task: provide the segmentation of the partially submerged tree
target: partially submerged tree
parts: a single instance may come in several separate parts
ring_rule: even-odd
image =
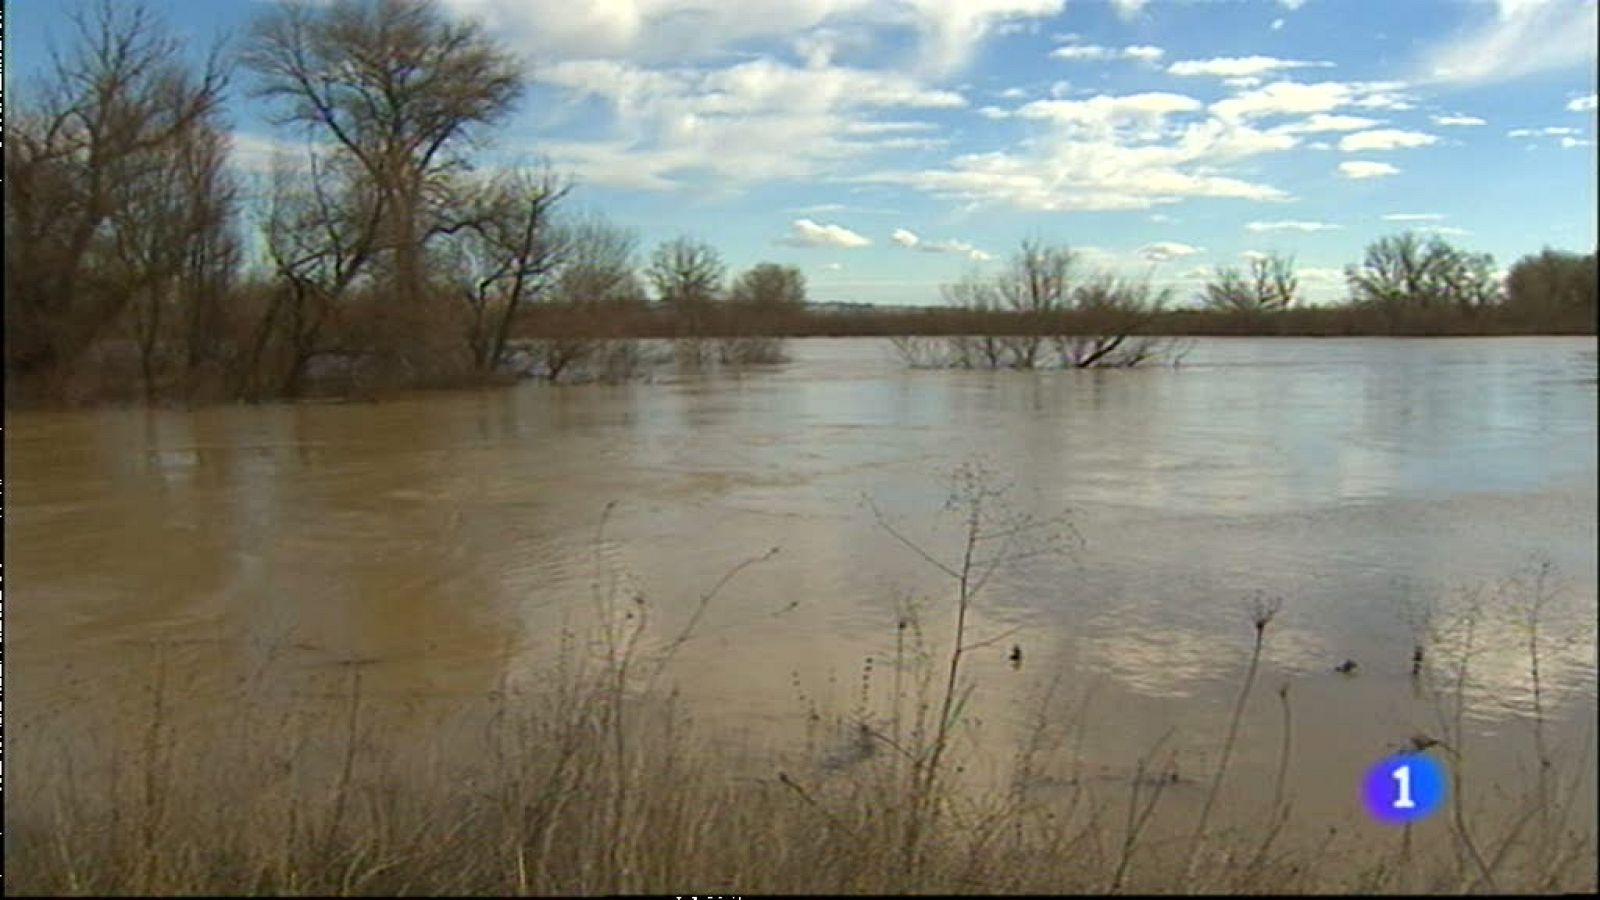
[[[974,320],[980,320],[1001,309],[1000,300],[994,283],[975,271],[967,271],[958,281],[941,285],[941,294],[948,305],[964,311]],[[952,335],[947,340],[949,351],[947,361],[958,368],[997,368],[1002,364],[1005,353],[1005,337],[991,333],[965,334]]]
[[[1251,257],[1247,274],[1236,267],[1219,266],[1203,289],[1202,302],[1204,307],[1217,311],[1251,313],[1278,312],[1291,308],[1299,301],[1299,282],[1295,273],[1293,257],[1272,253]]]
[[[363,348],[331,344],[330,327],[344,309],[354,285],[366,273],[379,247],[384,202],[347,162],[337,157],[329,158],[313,151],[300,163],[283,154],[275,157],[262,225],[263,244],[275,278],[269,303],[251,339],[240,392],[250,399],[273,394],[294,397],[301,393],[308,367],[318,355],[337,352],[351,354]]]
[[[504,362],[513,323],[523,306],[549,293],[565,254],[567,239],[554,224],[553,214],[556,206],[571,188],[547,169],[537,173],[517,170],[501,174],[487,184],[479,197],[480,211],[452,242],[451,260],[457,268],[458,293],[468,310],[466,337],[476,370],[487,373],[496,369]]]
[[[1000,307],[1023,317],[1022,327],[1025,333],[1008,337],[1003,342],[1010,353],[1012,367],[1026,369],[1036,367],[1043,342],[1043,333],[1057,314],[1067,308],[1071,300],[1072,280],[1075,257],[1068,247],[1048,247],[1035,238],[1024,241],[1018,253],[1012,257],[1006,270],[994,278],[993,286],[995,299]]]
[[[1002,271],[988,277],[974,271],[943,287],[946,302],[968,313],[967,324],[978,332],[946,337],[947,352],[939,357],[913,342],[900,342],[896,349],[913,364],[925,365],[933,361],[964,368],[1035,368],[1045,362],[1041,351],[1047,342],[1055,347],[1058,364],[1073,368],[1137,366],[1164,356],[1176,346],[1171,338],[1141,334],[1169,298],[1171,292],[1154,290],[1148,282],[1100,274],[1077,278],[1071,249],[1028,240]]]
[[[576,363],[584,363],[590,376],[606,381],[623,381],[635,377],[647,362],[640,341],[625,331],[627,319],[640,317],[649,301],[637,270],[637,235],[594,212],[569,218],[561,225],[565,254],[547,304],[540,310],[556,313],[550,331],[532,345],[548,377],[554,380]]]
[[[1061,365],[1074,368],[1128,368],[1159,360],[1173,353],[1180,344],[1172,338],[1141,333],[1145,327],[1162,309],[1170,299],[1171,289],[1157,290],[1148,282],[1102,273],[1076,286],[1072,293],[1072,307],[1075,314],[1073,333],[1052,335]]]

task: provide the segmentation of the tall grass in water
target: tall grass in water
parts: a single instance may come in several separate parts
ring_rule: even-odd
[[[877,512],[885,530],[950,580],[949,602],[905,601],[895,613],[890,698],[870,698],[876,659],[852,710],[815,709],[838,720],[852,752],[769,758],[725,750],[689,718],[670,686],[671,659],[695,637],[705,610],[770,553],[752,556],[699,595],[676,628],[606,560],[604,531],[596,530],[596,577],[583,624],[562,628],[535,670],[518,676],[508,669],[491,691],[435,726],[380,690],[372,659],[309,667],[271,654],[236,687],[235,702],[185,708],[182,645],[154,643],[146,699],[103,722],[12,722],[6,887],[13,894],[461,894],[1042,892],[1296,892],[1593,890],[1594,835],[1567,822],[1592,745],[1567,758],[1543,735],[1553,789],[1511,798],[1515,816],[1496,818],[1473,806],[1451,811],[1454,847],[1428,847],[1404,831],[1398,853],[1380,845],[1341,849],[1319,823],[1291,822],[1283,788],[1273,789],[1274,816],[1255,820],[1246,806],[1261,792],[1228,792],[1231,751],[1221,753],[1205,794],[1206,816],[1170,802],[1179,784],[1171,732],[1138,756],[1130,778],[1101,786],[1084,776],[1078,753],[1088,716],[1058,717],[1059,677],[1047,680],[1012,756],[1010,777],[991,785],[957,776],[973,759],[962,737],[981,733],[966,716],[975,653],[1002,652],[1009,633],[975,634],[985,589],[1012,562],[1062,547],[1049,522],[1002,514],[1000,494],[973,469],[958,478],[951,509],[963,525],[958,545],[948,559]],[[1466,755],[1462,715],[1478,634],[1458,629],[1432,635],[1424,689],[1436,694],[1451,750]],[[1239,715],[1257,679],[1270,619],[1261,609],[1225,741],[1228,748],[1248,730]],[[1283,690],[1278,783],[1291,763],[1289,691]],[[1212,827],[1234,803],[1252,827]],[[1452,758],[1458,800],[1472,773]],[[1053,767],[1064,793],[1038,789]],[[1312,840],[1288,840],[1293,825],[1311,825]]]

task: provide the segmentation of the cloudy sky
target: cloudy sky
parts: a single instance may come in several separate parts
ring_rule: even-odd
[[[1546,245],[1587,252],[1596,244],[1596,0],[594,0],[441,0],[450,14],[479,17],[531,66],[536,83],[484,163],[551,161],[580,184],[573,201],[637,230],[645,246],[684,233],[715,243],[735,268],[771,259],[805,271],[815,300],[938,303],[938,287],[970,267],[996,266],[1029,235],[1079,248],[1086,262],[1172,283],[1187,300],[1205,269],[1266,250],[1293,252],[1315,298],[1340,294],[1339,270],[1374,237],[1410,228],[1436,231],[1505,265]],[[51,40],[65,41],[69,3],[9,3],[6,85],[25,94]],[[150,0],[197,48],[228,32],[237,39],[268,0]],[[239,77],[232,109],[239,167],[259,168],[276,134]]]

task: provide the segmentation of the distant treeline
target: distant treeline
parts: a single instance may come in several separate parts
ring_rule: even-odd
[[[1597,332],[1594,312],[1579,309],[1558,313],[1531,314],[1506,305],[1466,315],[1450,310],[1397,316],[1368,306],[1301,306],[1269,314],[1207,309],[1176,309],[1157,312],[1142,327],[1153,335],[1208,337],[1255,336],[1287,337],[1592,335]],[[805,308],[749,319],[736,310],[717,310],[705,322],[708,336],[759,333],[776,337],[850,337],[945,336],[969,334],[1017,335],[1034,333],[1079,332],[1091,329],[1091,317],[1070,311],[1046,315],[940,307],[878,311]],[[670,309],[647,305],[599,311],[540,305],[525,309],[515,329],[521,339],[558,337],[629,337],[667,339],[677,337],[683,330]]]
[[[1502,281],[1489,257],[1410,233],[1381,238],[1347,272],[1349,302],[1334,308],[1304,306],[1291,257],[1261,256],[1245,269],[1218,268],[1200,296],[1204,310],[1176,310],[1172,293],[1144,281],[1082,270],[1070,248],[1029,241],[1008,261],[944,287],[941,309],[828,314],[809,307],[801,271],[769,262],[731,274],[715,247],[686,236],[665,241],[641,261],[637,236],[595,214],[569,210],[571,183],[543,166],[474,171],[473,152],[491,141],[526,89],[525,64],[482,26],[450,17],[432,0],[340,0],[264,7],[234,59],[216,47],[198,63],[188,61],[181,37],[139,5],[102,0],[74,16],[70,42],[12,108],[4,149],[5,368],[10,399],[41,403],[203,403],[507,381],[518,376],[627,378],[653,359],[636,341],[670,337],[678,363],[744,366],[783,359],[782,337],[813,335],[945,336],[947,353],[916,352],[921,364],[1127,366],[1159,359],[1162,335],[1318,335],[1594,333],[1595,257],[1547,251],[1519,261]],[[299,150],[276,153],[269,174],[250,182],[233,164],[224,98],[238,63]]]

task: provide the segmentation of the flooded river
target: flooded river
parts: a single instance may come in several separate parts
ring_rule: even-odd
[[[977,685],[969,714],[1000,735],[1023,727],[1036,705],[1084,720],[1079,750],[1096,771],[1122,772],[1165,735],[1187,772],[1209,767],[1250,658],[1252,600],[1279,598],[1236,760],[1244,773],[1269,772],[1280,742],[1280,688],[1293,704],[1296,794],[1331,811],[1348,807],[1362,769],[1418,732],[1439,733],[1438,709],[1411,684],[1413,636],[1477,608],[1466,719],[1479,756],[1509,780],[1530,734],[1526,604],[1540,595],[1541,704],[1554,740],[1578,754],[1595,715],[1596,517],[1596,351],[1593,339],[1446,340],[1199,340],[1178,367],[1098,372],[909,371],[877,340],[794,340],[791,362],[765,370],[699,376],[665,369],[648,383],[427,394],[380,403],[282,405],[179,411],[110,410],[11,414],[6,424],[7,714],[15,736],[83,701],[135,690],[153,645],[197,648],[195,683],[228,678],[274,654],[296,666],[363,659],[373,693],[451,703],[528,673],[562,629],[582,620],[600,591],[646,596],[655,635],[677,635],[721,578],[756,556],[715,592],[667,671],[694,713],[755,744],[783,747],[804,732],[808,705],[872,708],[885,687],[905,598],[926,598],[930,640],[942,641],[953,581],[894,534],[953,567],[963,550],[960,518],[944,508],[956,467],[981,466],[1006,513],[1063,518],[1059,548],[999,569],[974,601],[969,672]]]

